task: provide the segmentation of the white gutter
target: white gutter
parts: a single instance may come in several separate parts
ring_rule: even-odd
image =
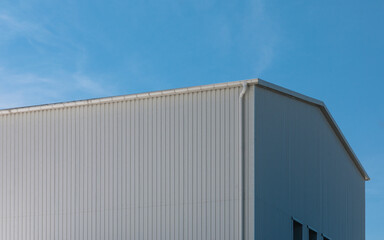
[[[245,81],[249,84],[256,84],[260,79],[250,79],[252,80],[247,80],[231,82],[191,87],[182,88],[167,90],[150,92],[138,94],[123,95],[119,96],[81,100],[68,102],[64,102],[49,104],[23,107],[7,109],[0,109],[0,115],[6,115],[20,113],[37,111],[57,109],[73,107],[94,105],[96,104],[109,103],[142,99],[157,97],[167,96],[181,94],[190,93],[213,90],[230,88],[235,87],[241,86],[244,81]]]
[[[192,87],[183,88],[161,91],[137,94],[126,95],[111,97],[93,99],[58,103],[9,109],[0,109],[0,116],[13,114],[47,110],[58,109],[99,104],[142,99],[166,96],[189,93],[237,87],[245,84],[252,85],[256,85],[260,87],[265,88],[280,94],[285,95],[315,106],[319,107],[332,127],[352,159],[365,181],[371,180],[355,154],[333,118],[323,102],[318,100],[298,93],[276,85],[259,79],[251,79],[247,80],[223,83]]]
[[[243,88],[239,96],[239,186],[239,240],[244,240],[245,232],[244,215],[244,159],[244,128],[243,124],[244,120],[244,103],[244,96],[246,92],[248,84],[244,81],[242,84]]]

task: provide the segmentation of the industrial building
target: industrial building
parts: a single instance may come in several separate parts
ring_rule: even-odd
[[[329,239],[336,240],[365,240],[365,183],[369,177],[327,109],[323,102],[258,79],[170,90],[37,106],[0,110],[0,239],[9,240],[81,240],[126,240],[299,240]]]

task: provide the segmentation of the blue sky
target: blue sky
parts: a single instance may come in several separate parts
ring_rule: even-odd
[[[370,175],[372,179],[366,186],[367,219],[366,224],[367,240],[381,240],[384,233],[382,226],[384,215],[384,0],[340,0],[306,1],[261,0],[245,1],[210,0],[164,1],[152,0],[109,1],[63,0],[42,0],[16,1],[1,0],[0,5],[0,108],[4,108],[140,92],[246,79],[259,77],[263,79],[324,101]]]

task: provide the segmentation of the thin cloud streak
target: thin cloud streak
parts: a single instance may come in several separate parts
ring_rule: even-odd
[[[245,36],[249,39],[250,47],[255,53],[255,58],[254,65],[255,71],[257,75],[261,75],[265,71],[271,66],[277,54],[277,50],[279,46],[280,33],[279,29],[267,11],[264,1],[260,0],[252,2],[248,12],[244,17],[243,32]]]
[[[47,103],[47,101],[52,102],[72,100],[73,99],[67,99],[67,96],[75,95],[76,96],[105,96],[110,95],[113,91],[113,86],[106,87],[97,80],[93,80],[89,77],[83,74],[79,73],[70,74],[66,73],[62,73],[59,77],[51,77],[41,76],[31,73],[15,73],[7,71],[3,68],[0,68],[0,109],[33,105]]]
[[[37,43],[42,44],[48,46],[71,48],[76,51],[83,50],[82,46],[68,38],[63,34],[60,33],[60,28],[59,30],[56,26],[55,31],[50,30],[47,26],[41,23],[24,20],[22,17],[15,16],[9,15],[11,14],[0,13],[0,40],[4,44],[10,41],[12,41],[18,38],[23,38],[28,40],[32,44]]]
[[[0,73],[0,108],[9,108],[53,102],[71,100],[67,97],[75,98],[105,96],[112,93],[113,86],[109,84],[106,88],[100,79],[91,77],[84,71],[88,59],[85,48],[79,43],[73,41],[60,35],[60,29],[56,29],[55,32],[50,31],[47,27],[42,24],[27,21],[20,17],[12,16],[3,12],[0,15],[0,47],[6,47],[7,44],[18,39],[27,39],[32,47],[44,49],[46,47],[53,47],[59,51],[66,51],[66,53],[72,55],[73,61],[69,63],[56,64],[50,61],[50,56],[44,61],[45,58],[41,58],[41,63],[46,69],[39,69],[38,73],[30,70],[23,69],[23,66],[9,66],[4,55],[0,57]],[[63,70],[72,68],[74,71]],[[72,67],[65,66],[72,63]],[[52,54],[48,52],[44,54]]]
[[[18,19],[12,16],[5,14],[0,14],[0,25],[1,39],[4,41],[10,41],[16,38],[20,37],[28,39],[30,41],[32,41],[51,45],[56,43],[56,41],[51,41],[57,38],[49,31],[40,25]]]

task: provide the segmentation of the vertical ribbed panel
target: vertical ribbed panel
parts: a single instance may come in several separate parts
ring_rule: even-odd
[[[220,239],[234,240],[238,235],[238,154],[238,99],[240,87],[205,91],[118,102],[5,115],[0,117],[0,195],[0,239],[14,240],[19,239],[101,239],[155,239],[171,240]],[[245,99],[246,219],[246,239],[254,239],[254,98],[254,86],[248,89]]]

